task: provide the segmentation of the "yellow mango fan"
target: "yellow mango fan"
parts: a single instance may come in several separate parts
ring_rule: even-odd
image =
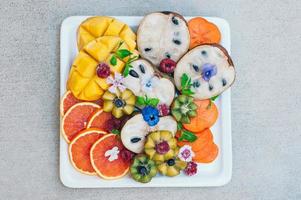
[[[71,91],[75,97],[81,100],[92,101],[99,99],[108,88],[109,86],[106,81],[106,77],[99,76],[97,72],[100,66],[108,76],[112,76],[116,72],[121,73],[123,70],[128,57],[122,58],[113,56],[119,50],[130,50],[126,42],[119,37],[113,36],[102,36],[88,43],[79,53],[75,59],[73,63],[69,74],[69,78],[67,84],[67,89],[71,90]],[[112,57],[116,58],[113,64],[113,66],[111,61]]]
[[[128,46],[130,51],[133,51],[136,47],[136,34],[132,31],[130,27],[124,23],[112,17],[102,16],[94,16],[96,17],[91,17],[82,22],[78,28],[77,33],[77,39],[78,49],[80,50],[90,42],[99,37],[104,36],[117,36],[124,40],[125,42]]]

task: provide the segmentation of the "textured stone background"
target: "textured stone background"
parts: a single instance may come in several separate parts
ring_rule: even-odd
[[[134,0],[99,0],[89,1],[77,0],[73,1],[63,0],[31,0],[9,1],[1,0],[0,5],[0,152],[0,199],[6,200],[15,199],[139,199],[225,199],[301,199],[301,90],[301,59],[300,55],[301,43],[301,0],[278,0],[252,1],[234,0],[230,1],[218,0],[205,1],[171,0],[158,1]],[[155,10],[174,10],[186,15],[218,16],[229,20],[232,33],[232,55],[237,67],[237,80],[232,90],[233,154],[233,179],[227,186],[216,188],[190,188],[100,189],[70,189],[63,186],[59,180],[58,169],[59,115],[58,111],[59,97],[59,32],[62,19],[72,15],[142,15]]]

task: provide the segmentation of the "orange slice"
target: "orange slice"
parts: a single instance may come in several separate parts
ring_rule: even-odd
[[[110,113],[105,112],[101,109],[102,110],[98,110],[91,118],[88,123],[87,128],[97,128],[102,130],[107,131],[107,123],[111,123],[108,121],[112,120],[112,114]]]
[[[62,116],[66,113],[68,109],[77,103],[81,102],[79,101],[81,100],[76,99],[73,94],[72,94],[70,90],[68,90],[64,95],[61,100],[60,108],[60,112]]]
[[[121,156],[120,152],[125,148],[122,143],[118,136],[114,134],[107,134],[98,140],[92,147],[90,153],[91,162],[94,169],[99,176],[105,179],[117,179],[122,177],[126,175],[129,169],[130,163],[131,162],[124,161]]]
[[[67,142],[69,143],[72,139],[76,137],[78,133],[86,128],[87,126],[88,121],[93,113],[97,110],[100,109],[100,106],[94,103],[81,102],[83,103],[78,103],[72,106],[66,113],[63,118],[61,123],[62,127],[61,130],[62,134]]]
[[[106,134],[106,132],[96,129],[86,129],[78,134],[71,142],[69,146],[69,157],[72,164],[76,170],[82,173],[89,175],[96,175],[96,173],[91,163],[90,156],[90,150],[93,144],[105,134]]]

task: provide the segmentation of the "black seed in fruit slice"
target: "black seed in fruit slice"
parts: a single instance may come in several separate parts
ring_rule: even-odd
[[[137,78],[139,78],[139,76],[136,71],[132,70],[130,70],[129,74],[134,77]]]
[[[173,24],[178,25],[179,23],[178,18],[177,20],[175,16],[173,16],[172,19]]]
[[[140,71],[144,74],[145,74],[145,69],[143,65],[141,63],[139,66]]]
[[[175,165],[175,160],[173,159],[169,159],[167,162],[168,165],[171,166]]]
[[[209,91],[212,91],[213,89],[213,87],[210,83],[209,85]]]
[[[173,39],[173,42],[178,45],[182,44],[181,43],[181,41],[176,39]]]
[[[225,86],[227,85],[227,82],[223,77],[222,81],[222,85]]]
[[[136,138],[132,138],[131,141],[132,143],[136,143],[142,140],[140,139],[142,138],[134,137]]]
[[[193,64],[192,66],[195,71],[195,72],[199,72],[199,67],[197,65]]]
[[[208,53],[204,50],[200,52],[202,53],[201,54],[204,56],[208,55],[206,54]]]
[[[193,87],[196,88],[200,87],[200,85],[199,81],[194,81],[193,83]]]
[[[153,49],[151,48],[145,48],[144,51],[147,52],[151,51]]]
[[[167,52],[165,54],[166,58],[171,58],[170,54]]]

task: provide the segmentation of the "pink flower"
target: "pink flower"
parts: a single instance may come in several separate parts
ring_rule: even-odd
[[[116,72],[115,71],[115,76],[113,79],[110,75],[106,80],[106,82],[111,85],[108,90],[112,93],[113,93],[117,94],[117,90],[118,88],[121,92],[125,91],[126,87],[123,85],[124,79],[124,77],[120,74]]]
[[[192,159],[195,155],[193,151],[192,150],[191,146],[187,145],[185,145],[180,148],[178,156],[180,160],[187,162],[193,161],[192,160]]]
[[[189,176],[192,176],[196,174],[197,172],[197,164],[194,162],[189,162],[187,165],[187,166],[184,171],[185,174]]]

